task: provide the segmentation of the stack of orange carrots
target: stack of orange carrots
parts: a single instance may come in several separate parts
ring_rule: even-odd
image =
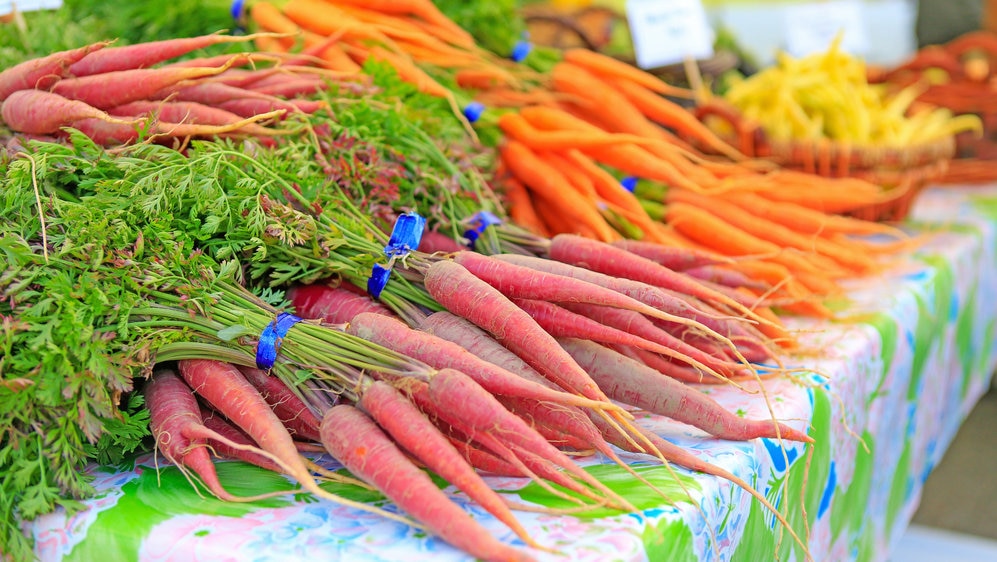
[[[496,185],[506,193],[512,220],[543,236],[571,232],[606,241],[630,238],[699,249],[735,259],[725,266],[764,284],[755,294],[801,314],[828,317],[833,314],[819,302],[837,291],[840,278],[874,272],[878,263],[868,256],[883,248],[850,235],[900,234],[897,229],[837,215],[898,196],[864,180],[824,178],[778,168],[769,162],[749,159],[719,138],[682,105],[668,98],[693,98],[692,92],[668,84],[656,77],[610,57],[582,49],[567,50],[548,75],[541,75],[480,49],[471,37],[440,13],[430,1],[290,0],[279,9],[266,2],[255,2],[250,14],[261,30],[300,35],[265,39],[261,47],[289,50],[301,39],[337,70],[355,70],[371,57],[388,63],[421,91],[452,100],[471,93],[475,99],[500,114],[496,122],[504,134]],[[645,202],[622,187],[619,177],[626,175],[665,188],[656,202],[664,211],[651,215]],[[448,76],[465,91],[450,91],[432,76]],[[705,146],[722,157],[704,155],[691,145]]]

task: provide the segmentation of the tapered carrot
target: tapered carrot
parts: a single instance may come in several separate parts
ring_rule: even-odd
[[[681,273],[673,271],[652,261],[612,245],[601,243],[575,236],[563,235],[552,238],[548,251],[549,257],[554,260],[583,267],[606,274],[642,282],[672,290],[711,302],[722,304],[750,317],[751,313],[742,305],[729,297],[707,287],[695,280]]]
[[[293,21],[285,15],[274,4],[264,1],[257,1],[250,6],[249,15],[252,21],[263,30],[274,32],[284,35],[275,39],[286,49],[291,49],[294,45],[296,40],[295,36],[301,33],[300,27]]]
[[[505,196],[511,219],[517,224],[537,235],[548,238],[551,234],[537,212],[528,192],[519,180],[511,178],[503,182]]]
[[[450,369],[444,369],[430,380],[429,387],[430,399],[441,408],[451,412],[477,431],[492,431],[503,436],[504,439],[553,463],[626,509],[636,509],[624,499],[586,472],[562,453],[552,446],[520,418],[510,413],[497,399],[475,383],[466,374]]]
[[[286,428],[292,433],[292,437],[318,442],[320,438],[318,429],[321,422],[298,395],[293,392],[287,385],[278,378],[258,369],[242,366],[238,366],[239,370],[253,386],[257,388],[263,398],[271,407]]]
[[[218,34],[212,34],[193,37],[169,39],[108,48],[92,52],[70,66],[69,71],[72,76],[79,77],[135,69],[146,68],[196,50],[220,44],[244,42],[253,40],[261,36],[256,34],[238,36]]]
[[[252,501],[281,494],[267,494],[251,497],[235,496],[225,490],[219,480],[206,446],[206,440],[211,439],[237,450],[248,451],[259,450],[255,447],[235,442],[205,426],[195,397],[189,386],[170,369],[158,369],[144,388],[146,403],[150,413],[150,428],[157,446],[167,460],[173,463],[182,471],[191,470],[199,477],[207,489],[218,498],[232,502]]]
[[[116,118],[97,108],[83,101],[68,99],[58,94],[40,90],[26,89],[16,91],[7,96],[0,108],[0,116],[8,127],[15,131],[29,134],[42,135],[56,134],[62,128],[84,119],[91,119],[127,127],[135,125],[137,120]]]
[[[647,214],[639,201],[632,193],[623,188],[622,184],[608,172],[599,166],[590,158],[578,150],[569,150],[564,153],[565,158],[573,164],[583,173],[589,177],[598,196],[602,199],[630,212],[645,215]]]
[[[324,416],[321,428],[323,443],[332,455],[357,476],[375,486],[390,499],[446,541],[476,557],[486,560],[533,560],[529,555],[500,542],[440,490],[425,473],[416,468],[371,419],[351,405],[336,405]]]
[[[508,141],[499,149],[503,161],[513,175],[530,189],[535,191],[550,202],[563,206],[565,212],[571,212],[578,220],[583,221],[596,232],[601,240],[613,240],[621,237],[605,221],[594,208],[577,202],[577,193],[562,174],[539,158],[534,152],[524,145],[515,141]]]
[[[484,330],[464,318],[444,310],[432,314],[423,319],[418,328],[423,331],[459,345],[481,359],[526,379],[555,389],[560,388],[531,367],[524,360],[504,346]]]
[[[642,315],[628,311],[579,303],[562,303],[563,307],[571,311],[585,316],[603,324],[673,349],[677,353],[667,355],[692,366],[697,362],[710,366],[714,370],[726,376],[737,376],[746,372],[746,366],[705,352],[700,349],[660,328]],[[696,360],[693,362],[685,361],[678,355],[683,355]]]
[[[413,84],[422,92],[438,97],[446,98],[452,96],[451,92],[413,63],[410,59],[392,52],[380,46],[373,46],[369,52],[369,56],[376,60],[386,62],[397,71],[402,79]]]
[[[394,317],[395,315],[389,308],[365,294],[359,294],[341,286],[335,287],[321,283],[304,285],[297,285],[290,288],[287,293],[287,297],[293,305],[298,316],[308,319],[319,319],[325,322],[335,324],[343,324],[350,321],[355,315],[365,312],[380,314]]]
[[[555,338],[579,338],[612,345],[628,345],[664,355],[702,370],[714,377],[723,378],[723,376],[710,367],[671,347],[598,322],[592,319],[551,303],[528,299],[514,299],[515,303],[528,313],[542,328]]]
[[[856,273],[867,273],[877,269],[875,262],[866,255],[851,252],[829,240],[820,237],[803,235],[784,226],[777,220],[772,220],[743,209],[736,204],[723,197],[710,197],[688,192],[673,191],[669,192],[668,199],[672,201],[681,201],[709,209],[710,213],[745,232],[787,248],[794,248],[807,252],[815,252],[819,255],[828,257],[836,263],[830,265],[827,273],[833,273],[833,268],[837,265],[843,266]]]
[[[476,43],[472,36],[448,18],[429,0],[336,0],[340,3],[387,14],[413,16],[434,26],[445,32],[445,37],[438,37],[454,44],[472,48]]]
[[[752,235],[718,218],[702,208],[684,203],[678,202],[667,205],[667,220],[679,231],[690,238],[716,251],[732,256],[756,256],[763,255],[774,261],[785,264],[794,271],[820,273],[819,268],[798,255],[787,252],[780,246]],[[824,288],[831,292],[836,292],[836,285],[829,280]]]
[[[539,547],[515,518],[505,503],[464,460],[443,434],[400,392],[385,382],[375,381],[363,391],[359,405],[364,410],[390,435],[408,451],[448,482],[462,491],[511,529],[530,546]]]
[[[524,118],[519,113],[509,112],[501,115],[498,120],[498,125],[507,136],[535,150],[549,150],[554,151],[598,147],[622,143],[643,144],[650,142],[645,137],[620,133],[601,133],[583,134],[576,131],[553,131],[536,129]]]
[[[493,259],[562,277],[566,277],[584,281],[619,293],[644,304],[664,312],[671,316],[673,320],[681,318],[683,327],[696,322],[714,331],[713,337],[723,342],[725,334],[738,334],[740,321],[726,315],[714,315],[699,308],[700,303],[693,303],[677,294],[654,285],[630,279],[609,275],[588,269],[553,260],[515,254],[500,254],[492,256]],[[582,302],[579,298],[561,298],[560,302]],[[605,302],[593,302],[588,303],[605,305]],[[653,318],[654,314],[644,314]],[[627,309],[624,305],[617,308]],[[639,309],[634,312],[645,312]]]
[[[564,157],[561,152],[548,150],[539,150],[535,153],[541,160],[548,164],[561,173],[582,197],[578,204],[590,203],[592,206],[596,206],[598,198],[592,179],[581,170],[580,170]]]
[[[612,86],[622,93],[631,103],[649,119],[659,124],[670,128],[675,131],[681,136],[694,139],[702,143],[709,148],[735,161],[745,160],[746,156],[724,141],[705,125],[696,118],[694,114],[677,104],[660,96],[629,80],[623,79],[611,82]]]
[[[700,391],[667,377],[662,377],[651,369],[635,361],[597,343],[575,338],[567,338],[558,340],[586,370],[591,373],[603,388],[612,389],[615,399],[696,427],[718,438],[734,440],[748,440],[761,437],[775,438],[780,435],[783,439],[812,443],[813,439],[802,432],[770,420],[751,420],[740,417],[722,407],[719,403]]]
[[[100,109],[106,109],[138,100],[149,99],[158,92],[184,81],[216,75],[228,70],[228,65],[202,68],[168,67],[149,69],[124,70],[61,80],[52,87],[52,92],[68,98],[83,101]]]
[[[490,68],[462,68],[454,73],[454,78],[458,86],[465,89],[480,90],[488,90],[499,87],[507,87],[512,86],[514,82],[510,80],[510,77],[502,73],[498,73]]]
[[[352,319],[345,330],[349,333],[424,362],[437,369],[451,368],[465,372],[491,393],[530,398],[585,407],[619,409],[608,404],[557,391],[515,375],[479,358],[458,345],[428,333],[412,329],[397,319],[375,313],[359,313]]]
[[[9,67],[0,72],[0,101],[4,100],[17,90],[40,89],[47,89],[61,78],[68,75],[68,70],[71,65],[90,54],[107,46],[112,42],[106,41],[101,41],[75,49],[57,52],[40,58],[31,59]]]
[[[557,64],[551,72],[551,76],[554,88],[558,91],[572,95],[584,101],[581,105],[591,111],[603,112],[599,116],[612,126],[612,131],[637,135],[652,139],[668,139],[661,128],[646,119],[642,113],[622,95],[581,67],[562,62]]]
[[[872,221],[867,221],[839,215],[825,213],[793,203],[775,201],[756,194],[741,192],[729,193],[729,199],[748,211],[760,217],[777,221],[785,226],[804,234],[832,236],[836,234],[865,235],[875,235],[880,234],[902,238],[909,236],[896,227]]]
[[[650,243],[627,239],[612,242],[613,245],[646,258],[675,271],[683,271],[689,269],[720,264],[729,264],[733,262],[730,258],[715,253],[693,248]]]
[[[206,360],[181,360],[178,365],[181,375],[194,392],[250,436],[268,456],[301,485],[302,489],[320,498],[384,516],[406,524],[412,523],[405,518],[363,503],[350,500],[332,494],[319,487],[309,472],[290,435],[270,407],[234,366],[222,362]]]
[[[564,60],[605,78],[607,83],[613,83],[619,80],[628,80],[658,94],[668,95],[692,99],[694,95],[691,90],[670,85],[654,75],[614,58],[588,49],[571,48],[563,51],[562,55]]]
[[[534,207],[545,226],[545,230],[551,235],[563,233],[569,233],[600,240],[602,235],[586,222],[577,218],[572,211],[575,208],[566,209],[561,205],[548,199],[538,192],[533,192],[530,196]]]
[[[194,102],[186,102],[182,101],[168,102],[139,100],[111,108],[108,112],[114,116],[139,118],[152,117],[168,123],[183,123],[225,126],[244,120],[242,116],[217,108]],[[281,131],[264,127],[255,123],[248,123],[240,129],[244,133],[262,137],[280,135]]]
[[[424,283],[430,294],[449,311],[469,320],[493,335],[507,347],[548,378],[567,390],[597,401],[607,402],[605,397],[595,384],[532,319],[499,291],[459,264],[449,260],[439,260],[426,269]]]
[[[704,191],[708,186],[701,185],[694,180],[690,178],[669,161],[662,159],[640,147],[632,145],[613,145],[602,147],[595,147],[583,150],[588,156],[597,161],[637,177],[661,182],[667,185],[694,191]]]

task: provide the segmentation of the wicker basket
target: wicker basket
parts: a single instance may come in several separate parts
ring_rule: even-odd
[[[699,120],[708,121],[718,119],[726,124],[720,136],[747,156],[772,160],[785,168],[831,178],[851,177],[865,180],[880,186],[884,191],[884,201],[854,210],[848,214],[865,220],[896,221],[904,219],[917,195],[925,186],[943,176],[955,152],[955,137],[947,137],[933,142],[902,148],[856,146],[828,140],[808,141],[784,141],[769,139],[760,125],[745,118],[735,109],[719,100],[698,105],[695,111]]]

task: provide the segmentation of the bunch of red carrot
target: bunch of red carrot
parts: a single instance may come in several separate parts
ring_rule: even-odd
[[[358,478],[381,491],[421,525],[469,553],[487,560],[529,559],[528,555],[498,542],[448,499],[416,466],[421,464],[445,478],[514,530],[527,545],[539,548],[509,511],[515,509],[486,486],[478,473],[532,478],[550,492],[580,505],[632,510],[630,503],[589,475],[565,454],[602,454],[629,469],[609,444],[733,481],[775,512],[765,498],[743,481],[641,428],[621,403],[687,423],[721,439],[777,438],[810,442],[805,433],[771,420],[746,420],[726,410],[687,382],[719,382],[756,376],[750,361],[773,361],[772,322],[748,311],[737,299],[626,249],[577,236],[562,235],[550,240],[549,259],[509,255],[487,256],[468,251],[432,256],[414,252],[405,263],[446,310],[428,314],[413,328],[358,289],[317,285],[295,287],[289,294],[297,314],[393,351],[424,367],[406,374],[343,369],[339,384],[322,379],[289,386],[264,372],[213,361],[180,361],[177,375],[161,369],[146,390],[155,435],[164,456],[199,475],[208,489],[223,499],[237,500],[218,483],[204,447],[292,475],[308,490],[334,501],[343,501],[315,491],[310,471],[325,474],[298,455],[318,443]],[[700,254],[676,251],[661,259],[702,266]],[[211,405],[211,410],[198,410],[195,394]],[[300,337],[292,330],[284,338],[285,347]],[[551,483],[571,491],[568,497]]]
[[[326,89],[330,80],[342,80],[345,74],[312,64],[321,61],[305,54],[292,58],[276,53],[246,53],[169,61],[207,47],[258,39],[266,35],[233,36],[214,34],[196,37],[173,39],[115,47],[109,42],[100,42],[26,61],[0,72],[0,118],[12,132],[45,138],[64,134],[65,127],[77,129],[101,145],[123,144],[143,139],[168,140],[207,137],[271,137],[288,133],[291,129],[265,126],[293,113],[311,113],[323,106],[318,100],[289,99]]]

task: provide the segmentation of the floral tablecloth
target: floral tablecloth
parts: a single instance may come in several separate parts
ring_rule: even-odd
[[[987,388],[994,365],[997,310],[997,188],[945,188],[925,191],[913,214],[913,226],[930,234],[929,243],[882,275],[850,284],[851,303],[835,323],[795,322],[807,344],[822,350],[818,357],[790,361],[810,372],[790,379],[768,380],[760,393],[726,388],[706,388],[719,402],[744,417],[768,418],[767,401],[775,415],[796,428],[808,427],[816,445],[780,445],[767,439],[738,443],[705,438],[698,430],[666,419],[645,416],[642,421],[664,437],[744,479],[767,496],[806,541],[815,560],[877,560],[886,558],[916,509],[923,482],[946,449],[965,416]],[[27,524],[41,560],[132,560],[161,561],[282,560],[463,561],[469,558],[436,538],[393,521],[296,493],[253,504],[228,504],[197,494],[177,470],[146,454],[127,467],[92,467],[100,495],[72,516],[60,511]],[[588,469],[642,510],[631,515],[602,511],[576,516],[516,512],[536,541],[559,551],[560,555],[536,552],[538,560],[606,561],[611,560],[802,560],[803,552],[760,504],[731,482],[678,469],[673,474],[660,465],[631,455],[626,459],[662,492],[660,496],[616,466],[596,458],[583,461]],[[236,494],[291,488],[286,479],[235,461],[218,466],[223,483]],[[491,479],[490,483],[521,501],[547,507],[565,507],[558,498],[518,479]],[[522,544],[503,526],[451,489],[454,498],[503,541]],[[384,503],[378,494],[327,483],[330,490],[355,500]]]

